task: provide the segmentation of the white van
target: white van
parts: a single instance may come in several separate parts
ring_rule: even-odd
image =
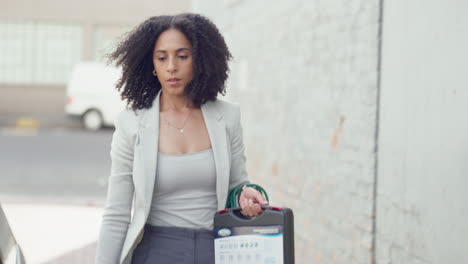
[[[125,102],[121,100],[120,95],[115,87],[117,82],[121,75],[121,71],[117,68],[102,63],[92,62],[82,62],[75,65],[66,88],[67,100],[65,108],[65,113],[69,115],[81,117],[82,125],[89,130],[98,130],[104,126],[113,126],[116,117],[118,113],[126,107]]]

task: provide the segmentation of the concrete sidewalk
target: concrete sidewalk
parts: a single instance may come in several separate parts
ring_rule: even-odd
[[[27,263],[38,264],[79,264],[94,263],[96,243],[98,236],[103,207],[99,206],[35,203],[13,202],[2,203],[3,209],[17,242],[21,247]]]

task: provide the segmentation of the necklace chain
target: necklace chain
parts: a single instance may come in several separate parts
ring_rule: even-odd
[[[182,127],[178,127],[172,124],[167,120],[165,116],[164,115],[164,119],[167,125],[176,129],[181,133],[184,133],[184,130],[188,120],[189,120],[189,116],[190,117],[192,112],[192,108],[190,108],[190,111],[185,119]]]

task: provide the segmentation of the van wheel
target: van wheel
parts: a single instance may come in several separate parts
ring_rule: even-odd
[[[99,130],[103,125],[103,120],[102,116],[100,112],[96,110],[89,110],[83,115],[82,120],[83,125],[85,129],[95,131]]]

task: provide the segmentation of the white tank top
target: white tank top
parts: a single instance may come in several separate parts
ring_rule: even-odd
[[[187,154],[173,155],[158,153],[158,159],[155,183],[151,208],[147,222],[148,224],[158,226],[173,226],[200,229],[213,229],[213,218],[217,208],[216,183],[216,174],[214,158],[212,148],[198,152]]]

